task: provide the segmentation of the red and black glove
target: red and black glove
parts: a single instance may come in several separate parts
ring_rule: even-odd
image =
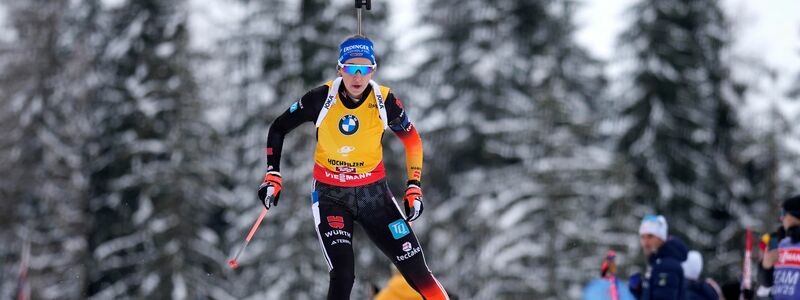
[[[259,198],[267,209],[270,209],[272,205],[277,205],[282,185],[282,179],[280,173],[276,171],[271,171],[266,173],[263,183],[259,186],[258,195]]]
[[[409,183],[405,193],[404,201],[404,205],[406,216],[406,220],[409,222],[413,221],[420,217],[423,210],[422,192],[420,186],[414,183]]]

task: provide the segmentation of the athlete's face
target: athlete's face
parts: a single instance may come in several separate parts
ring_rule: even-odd
[[[360,72],[358,72],[354,75],[344,71],[342,68],[339,68],[338,73],[341,77],[347,91],[350,96],[360,99],[364,91],[368,85],[375,71],[370,72],[365,75]],[[372,65],[371,61],[366,58],[352,58],[344,62],[345,64],[360,65]]]
[[[640,244],[642,247],[644,254],[648,257],[657,251],[664,243],[664,241],[652,234],[641,234],[640,237]]]

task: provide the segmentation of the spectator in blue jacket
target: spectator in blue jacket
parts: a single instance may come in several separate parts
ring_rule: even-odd
[[[697,251],[692,250],[688,252],[687,260],[682,263],[682,266],[687,283],[687,300],[719,300],[719,294],[715,289],[710,282],[714,282],[710,279],[703,280],[700,276],[703,265],[703,259],[701,254]]]
[[[660,215],[647,215],[643,219],[639,229],[640,244],[648,261],[647,271],[643,277],[638,274],[631,275],[630,284],[631,290],[639,300],[687,300],[687,282],[684,275],[681,263],[687,259],[688,247],[679,239],[674,237],[668,238],[668,228],[666,219]]]

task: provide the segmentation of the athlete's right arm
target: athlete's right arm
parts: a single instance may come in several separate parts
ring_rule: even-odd
[[[299,100],[295,102],[282,114],[274,120],[270,127],[267,138],[267,146],[266,151],[267,157],[268,171],[280,171],[280,161],[283,143],[286,134],[305,122],[315,122],[328,91],[328,87],[324,85],[311,90],[307,93]]]
[[[266,150],[268,165],[267,172],[261,185],[258,190],[258,196],[268,210],[273,205],[277,205],[282,185],[282,179],[279,171],[281,154],[283,142],[285,135],[306,121],[315,121],[328,90],[326,86],[321,86],[310,91],[299,100],[291,105],[284,113],[274,120],[270,127],[267,139],[267,146]],[[269,192],[272,197],[267,198]],[[273,188],[270,193],[270,188]]]

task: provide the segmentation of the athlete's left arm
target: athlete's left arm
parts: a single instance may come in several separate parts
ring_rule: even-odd
[[[423,155],[423,148],[421,139],[415,127],[411,122],[404,108],[400,99],[396,98],[393,93],[389,93],[385,101],[387,113],[388,124],[392,131],[398,136],[405,146],[406,158],[409,184],[413,183],[420,187],[420,182],[422,173]]]

